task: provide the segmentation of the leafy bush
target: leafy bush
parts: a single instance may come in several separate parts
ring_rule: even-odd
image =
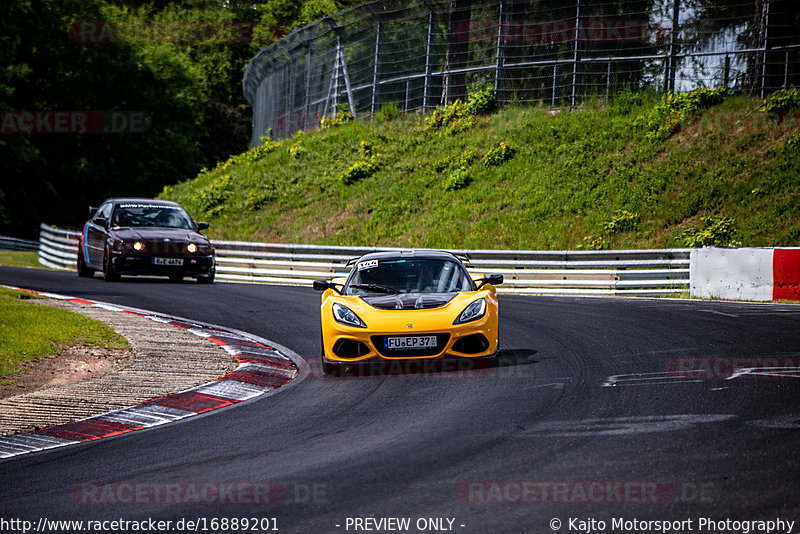
[[[789,111],[793,110],[800,109],[800,89],[796,88],[777,90],[770,95],[765,103],[760,109],[760,111],[773,112]]]
[[[218,215],[222,210],[222,206],[233,193],[233,181],[230,175],[226,174],[216,179],[207,187],[192,198],[202,210],[211,215]]]
[[[375,120],[378,122],[388,122],[392,120],[397,119],[400,115],[400,106],[396,103],[388,103],[382,105],[380,110],[375,116]]]
[[[472,179],[467,168],[457,168],[444,182],[443,185],[445,191],[453,191],[465,188],[471,183]]]
[[[374,156],[369,159],[363,159],[356,162],[339,176],[340,181],[346,185],[349,185],[357,181],[368,177],[378,170],[378,165]]]
[[[236,164],[240,163],[244,160],[252,162],[258,161],[268,154],[274,151],[282,144],[268,140],[261,139],[265,142],[260,146],[251,148],[250,150],[239,155],[234,156],[222,164],[221,168],[225,168],[232,164]]]
[[[735,227],[735,221],[727,217],[700,217],[700,226],[684,230],[679,237],[682,241],[683,245],[690,248],[699,248],[705,246],[737,246],[740,244],[735,241],[737,234]]]
[[[469,115],[488,114],[493,113],[497,108],[497,103],[494,91],[491,87],[486,87],[488,88],[469,94],[465,110]]]
[[[277,185],[274,181],[264,185],[264,189],[255,189],[250,191],[246,203],[247,210],[255,211],[259,210],[267,203],[276,199],[277,197]]]
[[[484,155],[483,160],[484,165],[488,167],[501,165],[513,158],[515,154],[516,150],[511,147],[504,142],[502,142],[496,147],[491,149]]]
[[[583,238],[582,242],[578,247],[579,249],[590,250],[600,250],[606,248],[611,237],[615,235],[623,232],[635,230],[638,226],[640,222],[640,217],[638,213],[633,213],[623,210],[619,210],[613,215],[609,221],[601,222],[598,226],[598,231]]]
[[[299,159],[306,150],[302,147],[301,140],[298,140],[297,142],[290,146],[287,150],[290,156],[294,159]]]
[[[472,148],[456,157],[445,158],[434,163],[434,169],[437,173],[442,172],[445,170],[460,168],[465,168],[471,166],[473,162],[477,159],[478,155],[477,149]]]
[[[654,142],[663,141],[680,130],[682,126],[695,118],[699,112],[721,103],[730,94],[727,86],[715,89],[701,88],[681,94],[671,94],[657,105],[649,114],[637,118],[633,125],[645,129],[645,139]]]
[[[367,158],[371,157],[372,153],[373,145],[367,141],[363,140],[360,143],[360,150],[363,156]]]
[[[431,115],[425,119],[425,127],[430,131],[439,132],[445,135],[453,135],[467,130],[477,123],[475,115],[489,113],[496,108],[496,102],[493,91],[489,89],[485,89],[469,96],[466,106],[460,99],[448,105],[436,108]]]
[[[638,213],[633,213],[623,210],[622,210],[615,213],[609,221],[601,223],[600,228],[606,234],[611,235],[620,233],[626,231],[634,230],[640,222],[640,217]]]
[[[347,104],[343,104],[339,106],[338,111],[335,116],[327,116],[322,118],[320,123],[321,129],[325,129],[335,127],[353,120],[353,116]]]

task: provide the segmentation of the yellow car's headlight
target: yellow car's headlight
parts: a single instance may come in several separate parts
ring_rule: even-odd
[[[486,311],[486,302],[485,298],[480,298],[467,306],[453,323],[454,325],[461,324],[477,320],[483,317]]]
[[[336,321],[344,325],[362,328],[367,328],[367,326],[361,318],[357,314],[347,307],[338,303],[334,303],[332,307],[333,315]]]

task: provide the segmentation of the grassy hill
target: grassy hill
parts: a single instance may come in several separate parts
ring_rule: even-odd
[[[541,249],[684,247],[706,244],[749,246],[800,246],[800,125],[791,110],[800,107],[798,91],[781,92],[768,101],[728,95],[724,90],[700,90],[668,99],[647,93],[623,93],[608,104],[590,101],[577,110],[556,112],[544,107],[507,107],[494,112],[491,92],[475,94],[468,103],[452,105],[426,116],[402,114],[389,105],[371,121],[347,121],[347,112],[318,131],[303,133],[247,151],[163,192],[161,197],[181,202],[196,219],[210,221],[212,238],[272,242],[415,247]]]

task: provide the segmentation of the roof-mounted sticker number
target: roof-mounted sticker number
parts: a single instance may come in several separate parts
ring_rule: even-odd
[[[357,265],[357,270],[360,271],[366,269],[368,269],[378,267],[378,261],[377,259],[375,260],[365,261],[358,264]]]

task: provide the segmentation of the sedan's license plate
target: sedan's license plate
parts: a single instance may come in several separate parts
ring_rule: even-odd
[[[156,265],[179,266],[183,265],[183,258],[167,258],[153,257],[153,264]]]
[[[388,337],[384,338],[384,348],[389,349],[409,349],[432,348],[437,346],[437,340],[436,336],[405,336],[403,337]]]

